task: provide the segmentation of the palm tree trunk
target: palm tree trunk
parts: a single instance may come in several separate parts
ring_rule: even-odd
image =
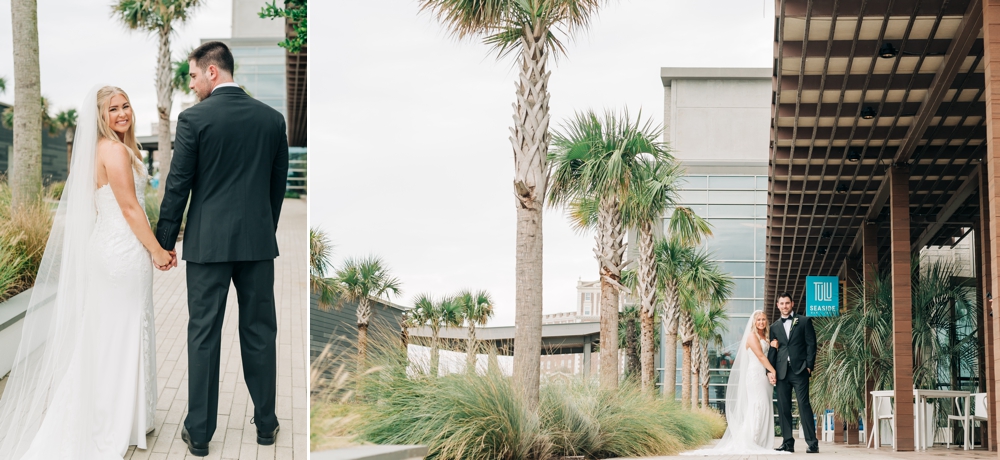
[[[682,358],[682,368],[681,372],[682,380],[682,390],[681,401],[683,407],[690,407],[691,393],[692,349],[694,334],[692,334],[690,324],[692,321],[690,314],[686,312],[682,312],[680,321],[681,339],[683,349]]]
[[[654,352],[654,323],[653,318],[655,309],[656,279],[655,250],[653,226],[651,222],[645,222],[641,225],[638,244],[639,256],[637,273],[640,301],[641,335],[641,388],[643,392],[651,393],[655,385]]]
[[[630,317],[627,321],[626,328],[626,367],[629,379],[639,380],[640,369],[638,344],[635,318]]]
[[[171,128],[170,120],[172,101],[170,47],[170,33],[172,28],[168,22],[158,30],[159,43],[156,74],[158,125],[157,133],[158,145],[158,156],[160,164],[160,178],[158,193],[161,199],[165,188],[166,180],[170,167],[172,157]]]
[[[601,287],[600,320],[600,387],[605,388],[617,388],[619,376],[618,356],[619,352],[618,344],[619,297],[621,267],[624,248],[622,242],[623,236],[621,215],[617,198],[605,197],[601,199],[598,220],[597,248],[595,252],[600,263]]]
[[[517,212],[515,307],[516,311],[515,346],[513,360],[513,378],[515,386],[523,391],[528,407],[537,408],[539,399],[543,279],[542,272],[543,250],[542,219],[544,199],[547,185],[547,148],[549,144],[549,93],[547,89],[549,74],[546,69],[548,51],[545,40],[548,36],[548,29],[539,27],[522,37],[519,83],[517,87],[514,122],[511,139],[515,164],[515,179],[514,184]]]
[[[469,324],[468,340],[467,345],[467,372],[471,373],[475,373],[476,363],[476,332],[475,328],[476,326],[474,322],[470,321]]]
[[[18,207],[37,197],[41,189],[42,113],[41,99],[37,13],[37,0],[13,0],[11,4],[13,35],[13,58],[15,86],[14,97],[17,102],[14,107],[13,138],[13,157],[8,168],[10,183],[12,190],[12,206]]]
[[[404,352],[407,350],[409,341],[408,327],[404,323],[401,327],[401,345]]]
[[[710,380],[710,374],[708,356],[708,349],[706,344],[703,351],[700,355],[700,373],[702,380],[702,408],[709,408],[709,402],[708,391]]]
[[[699,393],[698,388],[700,385],[700,379],[701,375],[700,370],[700,363],[702,350],[701,343],[697,335],[695,335],[692,345],[691,388],[691,398],[692,408],[698,408],[698,399]]]
[[[438,377],[439,357],[439,330],[436,328],[432,328],[431,358],[430,365],[430,375],[434,377]]]
[[[363,298],[358,303],[357,315],[358,337],[358,365],[357,372],[363,372],[365,368],[365,364],[367,351],[367,331],[371,315],[371,309],[370,302],[367,298]]]
[[[662,320],[666,331],[665,335],[664,352],[664,398],[669,401],[675,400],[676,384],[676,350],[678,338],[678,333],[679,301],[675,286],[668,286],[665,290],[665,296],[666,301]]]
[[[690,404],[691,400],[690,396],[691,364],[691,349],[692,343],[689,341],[682,341],[682,368],[681,372],[682,380],[682,386],[681,403],[683,408],[690,408]]]

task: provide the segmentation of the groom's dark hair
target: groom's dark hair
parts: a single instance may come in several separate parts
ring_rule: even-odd
[[[209,65],[215,65],[219,70],[227,72],[232,76],[234,73],[234,58],[228,46],[219,41],[213,41],[202,44],[191,52],[188,59],[194,62],[197,67],[206,71]]]
[[[784,297],[790,299],[788,300],[792,301],[792,297],[790,293],[786,291],[784,291],[778,295],[777,299],[779,300]]]

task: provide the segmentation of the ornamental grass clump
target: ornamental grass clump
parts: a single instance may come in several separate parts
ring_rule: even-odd
[[[0,302],[33,286],[52,225],[52,213],[49,205],[41,199],[30,201],[16,208],[11,206],[11,190],[5,180],[0,180]]]
[[[725,423],[721,416],[715,412],[682,410],[676,403],[643,394],[637,383],[626,382],[618,389],[602,389],[592,383],[576,380],[570,383],[554,381],[543,384],[540,412],[543,426],[553,443],[558,456],[582,455],[588,458],[632,457],[656,455],[669,455],[702,444],[724,433]]]
[[[542,383],[539,407],[530,407],[511,379],[492,366],[486,373],[456,373],[434,378],[427,373],[427,366],[409,361],[401,347],[380,347],[371,354],[372,366],[358,384],[357,400],[364,409],[355,430],[361,440],[378,444],[420,444],[429,446],[429,459],[471,459],[546,460],[580,454],[589,459],[631,456],[668,455],[703,444],[724,431],[724,422],[719,414],[681,409],[677,404],[644,394],[635,385],[627,384],[618,389],[600,389],[596,383],[579,380],[555,379]]]

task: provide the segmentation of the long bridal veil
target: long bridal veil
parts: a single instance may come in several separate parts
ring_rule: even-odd
[[[98,135],[96,94],[101,85],[97,85],[88,92],[79,112],[72,152],[70,173],[53,219],[53,223],[24,318],[21,336],[12,369],[0,401],[0,459],[19,459],[31,444],[46,413],[57,409],[49,406],[56,391],[67,376],[75,353],[84,353],[86,348],[82,346],[84,305],[88,264],[86,256],[87,243],[93,230],[97,213],[95,206],[95,158]],[[77,391],[83,391],[94,380],[87,377],[88,369],[74,369],[73,381],[66,381]]]

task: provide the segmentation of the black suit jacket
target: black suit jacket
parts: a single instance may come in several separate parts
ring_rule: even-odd
[[[769,341],[777,339],[779,345],[776,351],[772,346],[768,353],[768,358],[777,373],[777,379],[784,379],[789,371],[796,374],[815,369],[816,348],[816,337],[813,325],[810,317],[794,314],[791,321],[798,321],[791,327],[790,336],[786,335],[782,322],[780,318],[769,327]]]
[[[190,201],[185,231],[183,259],[191,262],[202,263],[268,260],[279,256],[275,234],[285,190],[288,166],[288,151],[285,120],[279,112],[249,96],[239,87],[222,87],[215,90],[209,97],[181,113],[178,118],[174,144],[174,153],[165,187],[156,234],[159,244],[168,251],[174,248],[189,195]]]

